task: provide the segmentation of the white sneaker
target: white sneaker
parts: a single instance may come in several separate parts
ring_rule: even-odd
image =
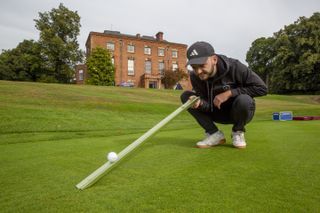
[[[244,136],[244,132],[240,131],[235,131],[237,132],[232,132],[232,136],[233,146],[237,148],[246,148],[246,142]]]
[[[209,148],[217,145],[224,144],[226,142],[224,134],[220,130],[215,133],[210,135],[211,134],[207,134],[207,136],[204,140],[197,142],[197,147],[200,148]]]

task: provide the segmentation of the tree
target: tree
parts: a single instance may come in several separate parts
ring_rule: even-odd
[[[0,80],[16,80],[16,74],[12,69],[13,60],[11,50],[5,50],[1,53],[0,58]]]
[[[111,55],[108,50],[105,49],[100,47],[96,47],[98,48],[93,49],[91,54],[88,59],[86,64],[87,66],[88,75],[88,79],[86,81],[87,84],[98,85],[110,86],[114,85],[114,78],[115,69],[113,63],[112,65]]]
[[[295,22],[274,33],[273,37],[267,38],[260,38],[254,41],[250,49],[247,54],[247,61],[250,67],[263,77],[267,76],[263,79],[268,81],[269,91],[273,93],[289,93],[293,92],[298,93],[315,93],[320,92],[320,13],[315,13],[309,18],[301,17]]]
[[[283,92],[287,92],[291,91],[298,92],[315,92],[320,91],[320,13],[315,13],[309,18],[301,17],[293,24],[288,25],[282,30],[275,34],[277,41],[275,44],[278,51],[275,62],[281,71],[282,75],[281,74],[282,79],[285,79],[285,84],[279,85],[275,90]]]
[[[176,85],[180,80],[185,79],[188,77],[188,74],[182,70],[180,69],[178,69],[174,71],[170,70],[164,70],[164,74],[161,80],[164,85],[166,89],[172,89],[174,85]]]
[[[266,82],[267,86],[269,85],[269,78],[273,71],[273,62],[275,54],[275,50],[273,45],[274,41],[274,38],[267,38],[263,37],[258,39],[257,39],[253,42],[251,47],[247,53],[246,58],[247,63],[248,61],[249,67],[249,68],[253,70]]]
[[[39,13],[39,19],[35,19],[36,24],[36,28],[40,31],[39,43],[41,47],[42,54],[45,60],[45,65],[48,71],[47,75],[49,80],[51,78],[56,79],[59,83],[69,83],[74,75],[74,67],[76,63],[82,60],[83,54],[79,49],[79,45],[77,41],[77,37],[80,31],[80,16],[75,12],[69,10],[61,3],[57,9],[53,9],[49,12]]]
[[[38,81],[45,72],[44,68],[42,66],[42,60],[40,52],[40,47],[38,43],[31,40],[24,40],[23,42],[19,43],[17,47],[11,50],[7,50],[3,52],[0,56],[0,79],[9,80],[34,81]]]

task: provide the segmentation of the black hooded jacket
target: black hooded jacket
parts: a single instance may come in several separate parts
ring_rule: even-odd
[[[229,58],[223,55],[218,55],[217,68],[217,73],[211,78],[207,80],[203,81],[192,71],[190,74],[191,83],[195,92],[197,96],[200,96],[201,102],[200,109],[203,111],[213,111],[213,103],[214,97],[218,94],[231,89],[232,97],[235,97],[241,94],[246,94],[252,97],[263,96],[267,94],[267,89],[266,85],[260,77],[246,66],[237,60],[232,58]]]

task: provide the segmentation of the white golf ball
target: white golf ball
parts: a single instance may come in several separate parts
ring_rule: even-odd
[[[118,159],[118,155],[114,152],[109,152],[111,153],[108,153],[107,159],[112,163],[116,161]]]

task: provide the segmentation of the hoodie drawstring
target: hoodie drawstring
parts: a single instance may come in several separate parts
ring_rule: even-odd
[[[210,85],[208,81],[206,81],[207,87],[207,91],[208,97],[210,104],[210,109],[212,113],[213,111],[213,84],[210,89]]]

